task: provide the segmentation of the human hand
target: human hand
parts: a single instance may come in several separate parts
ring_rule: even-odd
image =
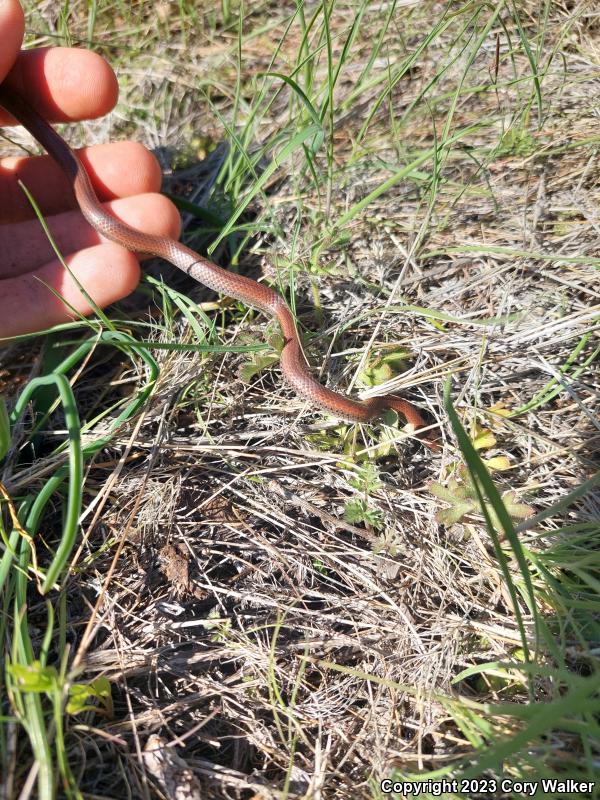
[[[90,304],[73,279],[58,260],[27,198],[17,182],[22,181],[32,194],[69,268],[96,304],[103,307],[129,294],[137,285],[140,273],[138,256],[103,238],[86,223],[76,206],[68,181],[58,166],[47,156],[24,158],[2,158],[0,162],[0,338],[41,330],[76,317],[72,309],[84,315],[91,313]],[[89,51],[69,48],[55,48],[20,51],[24,27],[23,13],[17,0],[4,0],[0,5],[0,79],[15,87],[49,121],[78,120],[103,116],[115,105],[118,92],[116,77],[105,60]],[[79,152],[100,200],[123,221],[145,232],[178,238],[180,217],[173,204],[158,192],[161,180],[160,168],[151,153],[133,141],[89,147]],[[12,123],[10,117],[0,108],[0,125]]]

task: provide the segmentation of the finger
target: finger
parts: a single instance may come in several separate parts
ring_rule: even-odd
[[[0,278],[14,277],[39,268],[54,257],[54,251],[39,221],[35,219],[8,226],[0,226],[0,252],[5,253],[0,263]],[[105,208],[116,217],[131,226],[146,233],[178,239],[181,220],[177,210],[168,198],[158,194],[143,194],[105,204]],[[45,219],[51,235],[61,254],[70,254],[105,241],[83,218],[78,211],[70,211]]]
[[[35,217],[35,213],[19,183],[20,180],[33,195],[36,203],[44,215],[57,214],[76,206],[70,182],[56,163],[48,155],[30,158],[7,158],[0,160],[0,222],[17,222]],[[161,179],[160,167],[154,156],[142,145],[134,142],[120,142],[104,145],[99,145],[78,151],[100,199],[104,200],[149,192],[155,192],[160,189]]]
[[[87,50],[72,48],[40,48],[20,52],[12,68],[6,77],[6,83],[16,89],[43,116],[51,121],[63,121],[88,119],[102,116],[112,109],[118,97],[118,86],[115,74],[105,60],[100,56]],[[14,124],[14,120],[5,112],[0,111],[0,124]]]
[[[4,2],[0,2],[0,38],[2,42],[0,49],[0,83],[10,70],[18,56],[23,38],[24,28],[24,14],[19,2],[16,0],[4,0]]]
[[[58,260],[54,260],[33,273],[0,281],[0,338],[42,330],[78,317],[69,306],[85,316],[92,312],[92,307],[74,280]],[[139,265],[135,256],[117,245],[108,243],[93,247],[75,254],[67,259],[70,270],[98,306],[103,307],[131,293],[139,281]]]

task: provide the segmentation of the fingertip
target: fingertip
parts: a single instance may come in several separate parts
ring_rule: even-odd
[[[181,232],[181,217],[178,209],[170,199],[161,194],[155,195],[157,207],[160,211],[165,231],[164,235],[176,240],[179,239]]]
[[[115,73],[102,56],[89,50],[74,48],[50,48],[40,51],[40,64],[35,63],[35,57],[32,58],[33,70],[42,67],[51,102],[55,104],[57,113],[67,120],[89,119],[106,115],[115,105],[118,98],[118,83]],[[82,75],[87,77],[82,81]]]
[[[151,152],[140,143],[132,141],[122,141],[104,145],[100,145],[78,152],[103,200],[149,192],[159,192],[162,181],[162,173],[157,160]]]
[[[96,305],[102,308],[125,297],[133,292],[139,283],[141,272],[140,264],[135,254],[111,242],[107,242],[78,252],[66,260],[71,273],[64,270],[56,272],[61,282],[59,293],[82,314],[87,315],[93,311],[93,307],[81,292],[78,283],[83,286]]]
[[[40,284],[46,292],[50,291],[42,284],[47,283],[55,290],[52,325],[71,319],[75,316],[72,309],[84,316],[92,314],[96,306],[103,308],[131,294],[138,285],[141,273],[140,264],[134,254],[111,242],[108,242],[81,250],[66,259],[68,271],[58,262],[53,262],[39,271]],[[41,288],[40,295],[44,295]]]
[[[80,315],[88,316],[98,307],[102,308],[125,297],[136,288],[140,277],[140,267],[135,255],[112,243],[107,243],[82,250],[66,259],[68,270],[56,259],[32,273],[0,281],[0,338],[4,338],[44,330],[58,324],[75,319]]]
[[[12,67],[18,55],[23,40],[25,20],[23,10],[18,0],[0,0],[0,29],[2,41],[2,47],[0,47],[0,83]]]
[[[73,208],[74,202],[70,183],[57,163],[48,156],[23,158],[4,158],[0,164],[0,196],[7,199],[0,210],[0,219],[5,222],[21,222],[32,217],[31,207],[20,186],[20,182],[24,183],[33,195],[39,207],[45,215],[59,214]],[[127,141],[98,145],[78,151],[79,156],[84,164],[100,200],[104,202],[159,191],[162,177],[160,167],[152,153],[139,143]]]
[[[129,140],[121,143],[123,150],[123,160],[130,165],[134,167],[138,191],[153,192],[159,192],[162,184],[162,173],[160,165],[157,159],[151,151],[139,142]]]
[[[181,220],[179,213],[175,205],[166,196],[156,193],[148,193],[110,203],[110,208],[118,218],[133,228],[152,235],[178,239],[180,234]]]
[[[99,55],[88,50],[76,48],[48,47],[20,52],[6,80],[20,93],[49,121],[67,121],[89,119],[103,116],[113,108],[118,98],[118,84],[115,74],[107,62]]]

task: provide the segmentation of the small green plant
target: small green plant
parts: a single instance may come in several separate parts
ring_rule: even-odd
[[[328,575],[328,569],[326,565],[322,559],[313,559],[313,567],[319,574],[324,575]]]
[[[67,714],[75,714],[90,711],[112,718],[114,713],[110,682],[106,678],[102,676],[88,683],[81,683],[73,684],[69,690],[69,695],[66,707]]]
[[[7,670],[18,691],[23,693],[46,694],[49,698],[59,702],[62,695],[62,679],[55,667],[42,664],[40,660],[35,659],[30,664],[18,663],[7,664]],[[113,705],[110,681],[102,676],[88,683],[74,683],[69,687],[66,708],[68,714],[77,714],[90,711],[112,718],[113,714]],[[97,705],[92,701],[97,701]]]
[[[239,374],[242,381],[248,383],[259,373],[277,363],[284,344],[282,334],[274,334],[267,337],[267,343],[271,349],[266,352],[256,352],[252,353],[249,359],[240,367]]]
[[[382,384],[405,372],[412,354],[406,348],[400,348],[382,355],[379,355],[371,360],[365,368],[359,373],[358,380],[361,385],[371,388]]]
[[[378,471],[375,465],[371,463],[366,463],[356,468],[355,477],[349,479],[349,484],[364,496],[349,501],[345,506],[345,519],[352,524],[362,523],[378,530],[384,527],[382,513],[377,509],[370,508],[368,500],[369,494],[379,488],[381,484]]]
[[[225,643],[229,641],[231,637],[232,626],[230,620],[221,618],[219,609],[215,608],[209,612],[205,625],[206,630],[211,632],[210,638],[212,642],[219,643]]]
[[[383,519],[380,511],[375,509],[369,508],[367,501],[362,499],[356,499],[348,502],[345,506],[345,519],[352,524],[363,523],[377,529],[383,528]]]
[[[349,479],[349,485],[358,490],[367,494],[380,488],[382,484],[377,467],[371,463],[367,463],[355,468],[355,477]]]
[[[469,472],[465,466],[461,465],[458,469],[455,477],[451,478],[446,487],[438,482],[430,482],[429,487],[430,493],[449,504],[447,508],[439,510],[435,516],[436,521],[449,526],[474,513],[480,513],[481,509],[478,494]],[[521,520],[533,514],[533,507],[519,501],[517,494],[514,490],[509,490],[500,496],[510,518],[514,520]],[[486,503],[486,510],[496,530],[501,530],[500,522],[497,513],[490,503]]]
[[[512,127],[507,130],[502,137],[498,150],[498,156],[507,156],[526,157],[532,155],[536,150],[538,146],[532,134],[525,128],[516,128]]]

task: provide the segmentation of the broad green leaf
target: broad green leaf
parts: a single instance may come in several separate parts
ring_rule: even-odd
[[[37,659],[30,664],[22,664],[14,663],[8,665],[8,671],[15,681],[20,691],[24,692],[45,693],[51,692],[57,686],[57,673],[54,667],[43,666]]]

